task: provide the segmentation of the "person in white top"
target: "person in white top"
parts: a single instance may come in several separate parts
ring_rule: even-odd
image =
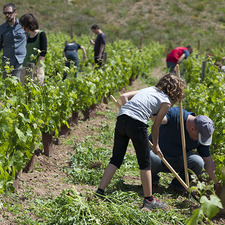
[[[218,65],[218,70],[221,72],[225,73],[225,66],[221,63],[220,62],[216,62],[214,63],[217,67]],[[222,57],[222,62],[225,60],[225,56],[224,59]]]
[[[185,83],[183,80],[172,74],[167,74],[161,78],[155,87],[146,88],[139,91],[135,91],[123,94],[120,98],[123,105],[118,115],[115,131],[113,153],[110,162],[106,168],[99,186],[96,192],[96,195],[101,197],[104,195],[104,191],[107,185],[108,185],[117,169],[119,169],[123,161],[129,140],[131,139],[133,143],[137,157],[138,162],[141,173],[141,179],[144,195],[144,199],[143,206],[149,209],[158,208],[162,209],[166,207],[166,204],[157,200],[152,194],[151,162],[149,148],[149,142],[147,128],[147,121],[150,117],[155,116],[155,120],[152,126],[151,131],[153,139],[153,151],[155,154],[159,154],[163,156],[158,144],[159,128],[162,120],[170,108],[175,102],[180,101],[184,98],[184,93]]]

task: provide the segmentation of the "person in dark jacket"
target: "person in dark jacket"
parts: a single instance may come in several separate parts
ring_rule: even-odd
[[[91,38],[90,43],[94,45],[94,59],[96,64],[100,67],[102,66],[102,64],[103,56],[106,44],[106,39],[105,35],[100,29],[98,25],[93,25],[91,28],[92,32],[98,36],[96,38],[94,42]]]
[[[26,55],[26,37],[25,32],[17,19],[16,18],[17,12],[16,7],[14,4],[10,3],[3,6],[3,13],[5,17],[6,22],[0,26],[0,52],[2,48],[3,50],[2,62],[3,70],[3,75],[5,79],[7,76],[6,69],[5,71],[5,67],[9,62],[9,66],[13,66],[13,68],[12,75],[16,77],[20,80],[21,70],[22,72],[22,66],[24,59]]]

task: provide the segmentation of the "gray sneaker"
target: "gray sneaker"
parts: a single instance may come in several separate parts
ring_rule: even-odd
[[[142,208],[146,208],[150,210],[157,208],[161,209],[165,209],[166,208],[166,204],[163,202],[161,202],[158,200],[153,196],[153,200],[151,201],[150,201],[146,199],[144,199]]]

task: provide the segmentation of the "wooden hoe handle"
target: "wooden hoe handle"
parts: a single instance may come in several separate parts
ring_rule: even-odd
[[[190,191],[188,186],[187,185],[179,175],[168,162],[166,159],[159,154],[158,155],[163,162],[167,167],[175,176],[182,185],[188,192]],[[149,141],[150,147],[153,148],[153,145],[149,139]]]
[[[179,103],[179,107],[180,123],[181,134],[182,142],[183,158],[184,164],[185,180],[188,187],[189,187],[189,183],[188,168],[187,164],[186,147],[185,138],[184,125],[183,114],[182,105],[182,101],[180,101]],[[180,73],[179,66],[177,63],[176,68],[177,75],[180,79]]]
[[[111,100],[112,100],[120,110],[121,106],[115,98],[111,95],[110,96]]]

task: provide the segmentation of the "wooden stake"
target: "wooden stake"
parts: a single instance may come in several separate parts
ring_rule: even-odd
[[[186,184],[188,187],[189,189],[189,183],[188,168],[187,164],[186,147],[185,136],[184,127],[183,114],[182,105],[182,101],[180,101],[179,104],[180,123],[181,134],[182,144],[183,156],[184,166],[185,178]],[[179,78],[180,78],[180,73],[179,66],[177,63],[176,68],[176,73]]]
[[[202,83],[204,81],[206,72],[206,61],[202,61],[202,68],[201,81]]]

